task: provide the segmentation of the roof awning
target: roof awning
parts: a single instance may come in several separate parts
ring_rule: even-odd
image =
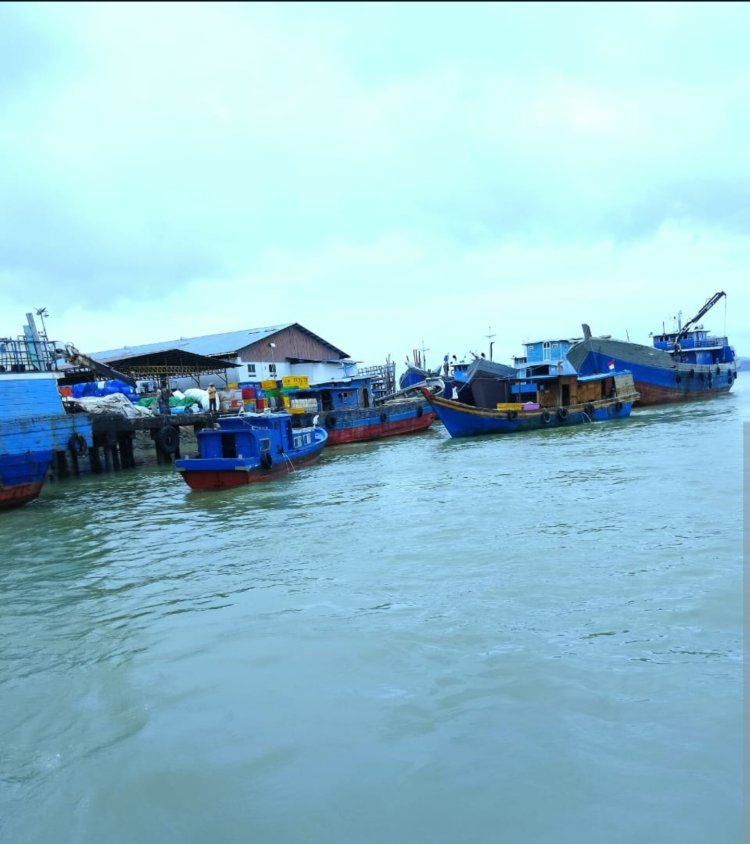
[[[190,376],[198,374],[218,374],[238,366],[237,362],[192,353],[185,350],[175,348],[136,356],[107,360],[108,365],[134,377],[144,379],[156,376]]]

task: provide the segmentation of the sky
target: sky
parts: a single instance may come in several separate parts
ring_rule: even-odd
[[[4,2],[0,15],[0,336],[20,335],[26,314],[44,308],[48,335],[86,352],[296,321],[362,363],[403,362],[420,348],[428,365],[483,352],[506,364],[530,341],[581,336],[582,322],[598,333],[650,344],[649,334],[689,320],[719,290],[728,294],[702,319],[705,327],[728,336],[740,355],[750,355],[750,4],[730,3],[22,3]]]

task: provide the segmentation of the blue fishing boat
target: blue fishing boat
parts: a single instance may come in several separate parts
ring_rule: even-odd
[[[297,428],[292,427],[292,415],[286,412],[260,413],[218,417],[216,428],[200,430],[197,434],[199,453],[198,457],[175,460],[175,466],[189,486],[196,490],[220,490],[273,479],[294,471],[317,460],[328,439],[326,429],[316,425]]]
[[[371,378],[352,377],[345,379],[312,384],[289,395],[289,405],[292,412],[302,414],[296,424],[304,424],[312,414],[317,414],[328,432],[328,445],[361,442],[417,432],[427,428],[436,420],[436,414],[420,393],[401,392],[397,394],[384,395],[374,389],[375,384]]]
[[[57,354],[54,345],[33,331],[21,338],[0,338],[0,510],[20,506],[38,497],[56,453],[70,452],[77,457],[82,455],[93,445],[91,421],[87,415],[67,413],[58,388],[59,373],[55,370]]]
[[[630,415],[634,401],[638,398],[631,374],[624,370],[586,376],[579,376],[563,357],[573,341],[561,340],[526,343],[526,355],[515,359],[516,365],[509,374],[499,371],[494,374],[485,368],[476,378],[461,389],[458,400],[432,395],[428,390],[423,390],[425,399],[429,402],[452,437],[461,437],[540,430],[621,419]]]
[[[582,374],[602,373],[615,369],[627,369],[632,372],[635,386],[639,396],[638,405],[651,405],[706,398],[729,391],[737,377],[737,363],[735,353],[726,336],[714,336],[697,323],[726,294],[721,290],[708,300],[694,317],[674,331],[654,334],[650,346],[605,337],[593,337],[588,325],[583,325],[584,339],[569,349],[568,360]]]

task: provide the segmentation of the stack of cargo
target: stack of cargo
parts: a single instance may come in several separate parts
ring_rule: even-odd
[[[281,403],[281,407],[289,413],[301,413],[306,412],[306,408],[301,406],[293,397],[296,392],[301,389],[307,389],[309,385],[307,375],[282,377],[278,383],[279,395]]]
[[[246,381],[239,384],[241,391],[244,412],[248,413],[263,412],[266,407],[266,394],[261,385],[261,382],[253,381]]]

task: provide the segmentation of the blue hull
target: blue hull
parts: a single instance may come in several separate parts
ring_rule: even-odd
[[[631,413],[633,403],[626,401],[613,402],[596,407],[588,412],[584,409],[551,411],[535,410],[506,411],[478,408],[449,400],[435,398],[432,402],[439,418],[452,437],[467,437],[494,434],[510,434],[525,431],[545,430],[627,418]]]
[[[612,341],[599,341],[596,348],[570,352],[568,357],[581,375],[607,372],[613,364],[616,369],[627,369],[631,371],[636,389],[640,396],[638,405],[650,405],[708,398],[730,391],[736,378],[736,362],[705,365],[674,362],[666,353],[646,347],[631,346],[633,353],[626,356],[616,354],[616,350],[626,344]]]
[[[55,452],[64,452],[70,448],[74,437],[81,436],[88,447],[93,444],[91,420],[84,414],[66,414],[53,376],[37,373],[0,375],[0,508],[14,507],[32,500],[38,496]]]

